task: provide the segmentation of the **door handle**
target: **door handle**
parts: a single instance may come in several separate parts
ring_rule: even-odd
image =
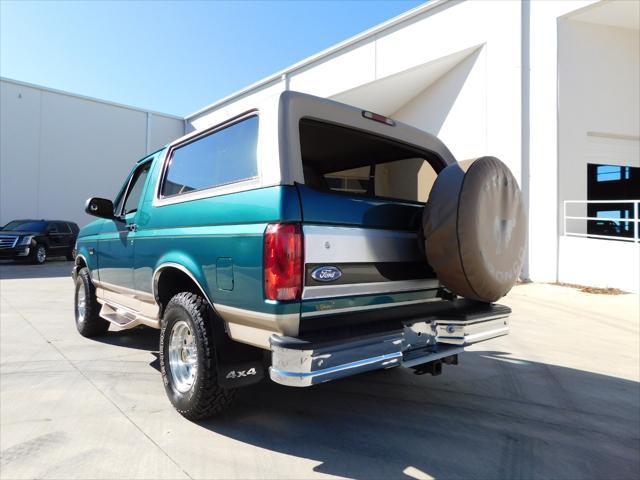
[[[129,223],[131,224],[127,224],[127,229],[133,232],[137,230],[137,224],[133,223]]]

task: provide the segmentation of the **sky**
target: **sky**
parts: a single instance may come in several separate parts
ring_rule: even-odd
[[[0,76],[161,112],[184,116],[307,57],[419,5],[425,1],[394,0],[357,1],[96,1],[44,2],[0,0]]]

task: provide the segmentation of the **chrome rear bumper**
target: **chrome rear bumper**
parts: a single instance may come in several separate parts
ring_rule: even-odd
[[[438,318],[405,323],[402,328],[396,330],[343,339],[318,342],[295,338],[273,335],[270,340],[272,355],[272,365],[270,369],[270,377],[274,382],[285,385],[304,387],[374,370],[391,368],[399,366],[413,367],[456,355],[464,351],[464,346],[508,334],[509,328],[508,321],[509,309],[503,306],[498,313],[470,318]]]
[[[434,326],[436,337],[438,343],[464,346],[494,338],[500,336],[507,335],[509,331],[508,317],[503,316],[499,316],[473,321],[460,321],[452,320],[436,321]]]

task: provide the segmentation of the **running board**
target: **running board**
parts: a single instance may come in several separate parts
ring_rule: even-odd
[[[118,326],[123,329],[128,329],[133,328],[139,325],[146,325],[158,329],[160,328],[160,324],[159,320],[153,319],[142,315],[128,308],[98,298],[98,300],[102,305],[99,315],[102,318]]]

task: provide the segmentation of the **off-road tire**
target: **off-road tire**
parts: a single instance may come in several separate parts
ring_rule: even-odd
[[[236,389],[224,389],[219,386],[217,380],[215,347],[214,343],[212,323],[217,320],[211,308],[203,297],[189,292],[184,292],[176,295],[169,301],[163,315],[159,347],[161,372],[166,392],[175,409],[188,420],[197,420],[209,418],[223,411],[231,405],[235,397]],[[179,321],[183,321],[187,323],[195,340],[197,351],[197,372],[191,388],[185,392],[181,392],[174,386],[169,358],[169,348],[173,326]]]
[[[90,273],[86,266],[77,273],[74,297],[74,311],[77,330],[83,336],[87,338],[104,335],[108,330],[110,323],[99,316],[100,306],[96,299],[95,288],[91,280]],[[81,318],[78,306],[78,300],[81,288],[84,292],[85,303],[84,318]]]

